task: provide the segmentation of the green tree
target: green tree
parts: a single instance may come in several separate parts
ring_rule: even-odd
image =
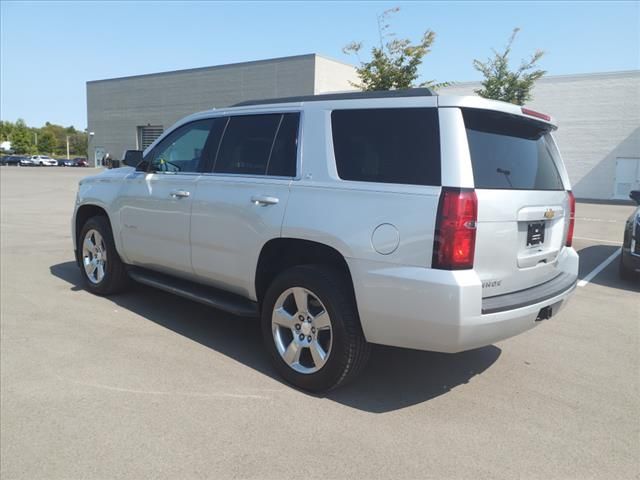
[[[57,145],[57,141],[55,135],[48,129],[43,128],[41,133],[38,137],[38,146],[37,144],[38,151],[44,154],[53,155],[55,151]]]
[[[394,33],[390,31],[389,17],[399,11],[399,6],[385,11],[377,17],[379,40],[379,46],[371,47],[371,58],[368,62],[360,60],[359,54],[363,47],[362,42],[351,42],[342,49],[345,54],[354,54],[361,65],[355,68],[360,80],[359,84],[352,83],[352,85],[366,91],[394,90],[395,89],[412,88],[419,75],[417,71],[425,56],[431,52],[431,47],[435,39],[435,33],[431,30],[426,30],[421,39],[415,44],[409,39],[396,39]],[[433,81],[426,81],[417,86],[436,88],[448,85],[448,82],[438,84]]]
[[[87,157],[87,134],[84,132],[76,132],[76,133],[70,136],[69,140],[70,142],[70,151],[71,155],[78,156]]]
[[[546,74],[545,70],[537,69],[537,62],[544,56],[544,51],[536,50],[529,60],[522,60],[521,65],[515,70],[509,70],[509,57],[513,43],[520,29],[515,27],[503,52],[493,51],[494,55],[484,62],[474,59],[473,64],[474,68],[483,74],[482,88],[474,91],[479,95],[486,98],[522,105],[532,98],[532,90],[536,81]]]
[[[4,141],[11,140],[11,137],[15,127],[13,123],[8,121],[0,121],[0,141]]]
[[[29,131],[23,119],[18,119],[16,122],[12,132],[11,140],[12,144],[12,148],[16,154],[26,154],[31,153],[31,148],[32,144],[31,142],[32,136]]]
[[[51,153],[55,155],[66,155],[66,145],[67,129],[63,126],[46,122],[44,126],[39,130],[39,136],[48,132],[52,134],[55,138],[55,143],[54,147],[51,152],[45,152],[47,153]]]

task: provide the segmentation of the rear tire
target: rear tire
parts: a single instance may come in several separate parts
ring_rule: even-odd
[[[631,281],[637,278],[637,274],[632,270],[625,266],[623,260],[623,255],[622,252],[620,256],[619,267],[619,277],[623,280],[627,281]]]
[[[280,274],[267,289],[262,306],[261,323],[264,343],[278,373],[290,384],[311,392],[322,392],[330,390],[353,380],[365,366],[370,352],[370,346],[364,338],[351,285],[345,275],[337,270],[317,265],[304,265],[291,268]]]
[[[82,227],[78,239],[78,252],[82,277],[86,289],[97,295],[108,295],[119,292],[125,288],[129,281],[125,265],[121,260],[116,250],[112,232],[108,218],[104,216],[95,216],[88,219]]]

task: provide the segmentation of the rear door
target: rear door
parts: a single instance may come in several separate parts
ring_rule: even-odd
[[[299,155],[298,146],[299,112],[288,112],[230,116],[227,121],[222,138],[217,149],[211,172],[200,177],[192,211],[191,230],[192,260],[194,271],[201,281],[249,297],[253,296],[256,265],[263,245],[271,239],[280,237],[283,220],[289,197],[290,184],[296,174]]]
[[[550,124],[521,116],[481,109],[463,108],[462,112],[465,125],[478,203],[478,219],[474,267],[483,282],[483,296],[488,297],[529,288],[550,280],[561,273],[561,252],[565,247],[570,211],[568,196],[560,172],[564,171],[559,154],[550,131]]]

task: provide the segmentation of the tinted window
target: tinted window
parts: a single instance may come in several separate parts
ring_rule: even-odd
[[[208,119],[191,123],[179,128],[158,144],[154,149],[152,156],[152,161],[151,170],[158,172],[171,172],[175,173],[182,172],[198,172],[203,160],[203,154],[213,120]]]
[[[235,116],[230,118],[219,148],[214,168],[214,173],[229,173],[255,175],[261,175],[265,174],[275,135],[281,119],[282,115],[278,114]]]
[[[440,153],[437,108],[406,108],[395,109],[337,110],[332,112],[332,133],[337,170],[340,178],[347,180],[424,185],[440,185]]]
[[[471,157],[476,188],[503,189],[563,190],[562,182],[554,161],[554,150],[547,135],[549,127],[542,123],[503,113],[471,109],[463,109],[463,113]]]
[[[267,171],[267,175],[295,177],[296,173],[298,139],[299,117],[299,113],[288,113],[283,115],[268,163]]]

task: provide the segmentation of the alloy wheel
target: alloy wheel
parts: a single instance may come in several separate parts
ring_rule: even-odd
[[[316,373],[325,365],[331,353],[333,337],[332,326],[328,311],[318,297],[308,289],[301,287],[293,287],[286,290],[280,295],[275,303],[272,314],[272,333],[276,348],[282,359],[287,365],[298,373],[309,374]]]
[[[90,229],[85,235],[82,248],[82,259],[85,273],[90,282],[94,284],[100,283],[104,278],[106,270],[107,254],[106,245],[102,236],[96,229]]]

